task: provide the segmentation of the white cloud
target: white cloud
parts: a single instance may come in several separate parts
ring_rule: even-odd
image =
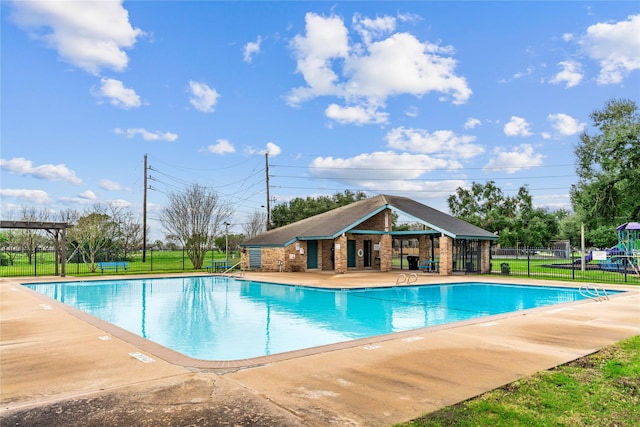
[[[351,78],[345,85],[347,97],[355,96],[383,100],[392,95],[410,94],[416,96],[421,96],[430,92],[436,92],[452,95],[454,104],[466,103],[472,92],[464,78],[457,76],[454,71],[457,62],[449,56],[453,49],[426,42],[422,43],[409,33],[396,33],[386,39],[368,45],[366,54],[350,56],[346,61],[344,73]]]
[[[548,195],[536,195],[534,201],[534,206],[537,208],[547,208],[551,210],[555,210],[562,209],[570,211],[572,210],[572,207],[569,194],[550,194]]]
[[[106,179],[102,179],[99,184],[100,188],[101,188],[108,191],[112,191],[125,190],[125,189],[120,183],[110,180]]]
[[[191,105],[199,111],[206,112],[213,112],[219,96],[218,92],[204,83],[191,81],[189,83],[191,94],[190,101]]]
[[[309,172],[313,177],[322,178],[373,191],[398,191],[404,194],[415,194],[421,197],[444,197],[454,192],[456,188],[465,185],[464,181],[458,180],[429,181],[423,176],[433,170],[450,169],[458,169],[462,166],[457,162],[433,157],[423,154],[396,153],[392,151],[366,153],[350,158],[318,157],[311,162]]]
[[[132,138],[137,135],[141,136],[143,140],[150,141],[166,141],[173,142],[178,139],[178,135],[174,133],[170,132],[166,132],[156,131],[152,132],[142,128],[132,128],[124,130],[120,128],[114,129],[114,133],[125,136],[128,138]]]
[[[517,79],[525,77],[530,75],[535,71],[535,67],[531,66],[528,66],[525,72],[518,72],[513,75],[513,79]]]
[[[244,50],[243,59],[246,62],[251,63],[252,59],[254,55],[260,52],[260,48],[262,40],[262,39],[259,35],[256,41],[257,42],[249,42],[244,46]]]
[[[245,154],[250,155],[259,154],[263,155],[269,152],[269,156],[274,157],[282,153],[281,147],[272,142],[268,142],[265,149],[259,149],[252,147],[245,147]]]
[[[89,205],[94,204],[97,200],[97,196],[91,190],[87,190],[74,197],[60,197],[59,199],[63,204],[68,205]],[[112,201],[107,201],[105,202],[114,205],[118,205]]]
[[[12,1],[13,8],[12,19],[32,37],[44,41],[50,48],[55,49],[63,60],[97,76],[103,67],[119,71],[126,69],[129,59],[124,49],[132,48],[138,38],[144,34],[140,29],[132,27],[129,21],[128,11],[122,6],[122,0],[70,2],[64,1]]]
[[[586,123],[579,122],[574,118],[566,114],[560,113],[556,114],[552,114],[548,115],[547,120],[551,122],[551,126],[561,135],[567,136],[568,135],[574,135],[583,131],[586,127]]]
[[[598,23],[587,28],[586,34],[581,37],[580,43],[590,58],[598,62],[601,67],[598,79],[599,84],[613,84],[620,83],[630,72],[640,69],[640,14],[629,16],[627,20],[613,23]]]
[[[360,35],[365,44],[370,44],[373,38],[379,38],[386,34],[390,33],[396,29],[396,19],[390,16],[378,17],[374,19],[362,17],[358,14],[353,16],[352,20],[355,29]]]
[[[313,13],[307,13],[305,17],[306,27],[306,36],[296,35],[290,45],[293,50],[297,60],[297,70],[304,78],[308,86],[294,89],[288,99],[290,103],[295,105],[320,95],[337,95],[342,91],[336,85],[338,77],[331,67],[333,60],[346,58],[349,53],[348,32],[341,18],[335,16],[324,18]]]
[[[294,88],[287,97],[288,104],[295,106],[319,96],[333,96],[343,99],[346,105],[342,108],[333,103],[326,111],[328,117],[338,119],[340,123],[380,123],[381,115],[370,115],[384,105],[388,97],[407,94],[419,97],[431,92],[438,92],[452,99],[453,104],[464,104],[472,93],[465,78],[455,75],[456,61],[451,58],[454,48],[420,41],[413,35],[405,32],[397,32],[387,37],[387,33],[395,30],[395,18],[386,16],[372,19],[355,15],[352,22],[355,32],[361,36],[361,43],[350,43],[350,34],[341,18],[336,16],[324,17],[309,12],[306,16],[306,33],[296,35],[290,45],[297,60],[297,71],[304,79],[307,85]]]
[[[411,107],[408,107],[405,113],[406,116],[414,118],[418,116],[419,112],[418,113],[418,108],[414,106],[409,106]]]
[[[117,199],[113,200],[109,200],[104,203],[106,203],[111,206],[113,206],[119,208],[126,208],[131,207],[132,203],[126,200],[120,199]]]
[[[484,152],[484,149],[480,146],[472,143],[477,139],[473,136],[464,135],[460,136],[449,130],[440,130],[430,133],[423,129],[416,129],[400,127],[393,129],[387,133],[386,137],[389,147],[398,150],[424,154],[432,154],[438,157],[453,158],[461,158],[466,159],[474,157]]]
[[[574,39],[574,35],[571,33],[564,33],[562,36],[562,40],[568,42]]]
[[[221,154],[232,153],[236,151],[234,146],[228,140],[224,139],[218,139],[214,145],[209,145],[207,148],[208,151],[217,154]]]
[[[497,171],[503,171],[510,174],[514,173],[522,169],[527,169],[542,165],[544,156],[540,154],[534,153],[533,147],[529,144],[522,144],[510,151],[507,151],[501,148],[494,149],[494,152],[497,156],[489,161],[483,168],[484,172]]]
[[[90,190],[86,190],[78,195],[79,198],[91,201],[93,201],[97,199],[96,195]]]
[[[578,85],[581,81],[583,77],[581,64],[575,61],[563,61],[557,64],[563,69],[555,75],[550,81],[550,82],[554,84],[558,84],[565,83],[565,88],[569,88]]]
[[[274,157],[275,156],[279,155],[282,151],[280,147],[272,142],[268,142],[266,145],[266,149],[262,152],[262,154],[269,153],[269,155]]]
[[[377,111],[376,107],[371,105],[359,106],[342,107],[336,104],[330,104],[325,111],[325,116],[341,124],[345,124],[350,123],[358,125],[377,123],[387,123],[388,119],[388,113],[381,112]]]
[[[44,191],[40,190],[22,189],[0,189],[0,196],[5,197],[20,199],[24,200],[30,203],[41,204],[47,204],[51,202],[49,195]]]
[[[523,118],[516,116],[512,116],[510,121],[504,125],[504,133],[508,136],[528,136],[532,135],[530,128],[530,124]]]
[[[468,118],[464,125],[465,130],[466,129],[472,129],[481,124],[481,122],[479,119],[473,118]]]
[[[127,88],[124,85],[121,81],[109,78],[101,78],[101,84],[99,90],[92,90],[92,94],[95,96],[108,98],[110,103],[115,106],[125,109],[140,107],[142,103],[140,98],[133,89]]]
[[[22,157],[18,157],[10,160],[0,159],[0,168],[16,175],[21,175],[32,176],[39,179],[43,179],[49,181],[64,181],[76,184],[81,184],[82,180],[75,175],[75,172],[69,169],[63,164],[56,165],[46,164],[34,167],[32,162]]]

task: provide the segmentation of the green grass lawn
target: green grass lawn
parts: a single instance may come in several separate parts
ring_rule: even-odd
[[[109,274],[119,274],[163,272],[203,271],[195,270],[188,256],[180,250],[176,251],[155,251],[147,251],[146,259],[143,264],[141,251],[127,253],[126,258],[128,265],[127,271],[120,270],[117,272],[109,270]],[[53,252],[42,252],[33,257],[30,264],[28,255],[22,254],[15,256],[13,265],[0,267],[0,277],[21,276],[40,276],[53,275],[55,271],[54,256]],[[101,271],[91,272],[90,265],[83,262],[78,262],[74,256],[66,265],[66,271],[68,275],[79,276],[101,275]],[[203,268],[215,261],[224,261],[226,256],[225,252],[215,251],[208,251],[205,257]],[[229,263],[233,265],[239,262],[240,258],[238,254],[229,253]],[[122,256],[117,259],[108,259],[114,261],[121,261]]]
[[[461,426],[600,426],[640,426],[640,336],[636,336],[590,355],[548,371],[541,372],[456,405],[444,408],[399,426],[404,427]]]

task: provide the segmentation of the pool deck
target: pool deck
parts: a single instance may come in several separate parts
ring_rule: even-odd
[[[0,425],[45,425],[197,425],[322,426],[326,425],[383,426],[405,421],[467,399],[526,376],[574,360],[623,339],[640,334],[640,286],[605,285],[609,288],[630,291],[603,302],[581,301],[352,342],[231,363],[203,362],[190,359],[78,312],[20,285],[24,283],[62,281],[56,277],[0,279]],[[341,275],[318,273],[248,273],[244,279],[281,283],[340,288],[395,285],[398,272],[386,273],[349,273]],[[479,281],[578,287],[566,282],[540,281],[499,276],[441,276],[418,273],[416,284]],[[89,279],[64,278],[71,281]]]

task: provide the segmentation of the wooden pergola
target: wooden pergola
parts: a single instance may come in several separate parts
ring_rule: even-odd
[[[14,221],[0,220],[0,229],[20,229],[41,230],[45,230],[54,237],[55,259],[55,275],[58,276],[65,277],[66,273],[66,229],[73,227],[70,224],[61,222],[22,221]],[[60,259],[61,268],[60,275],[58,268],[59,261]]]

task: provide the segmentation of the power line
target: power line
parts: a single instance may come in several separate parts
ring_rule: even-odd
[[[413,189],[404,190],[400,189],[379,189],[355,188],[357,189],[344,187],[340,188],[318,187],[286,186],[281,186],[275,185],[271,187],[286,189],[298,189],[309,190],[342,191],[348,189],[354,191],[381,193],[387,192],[392,193],[404,192],[405,193],[437,193],[450,192],[446,191],[434,189],[433,190]],[[543,188],[529,188],[529,191],[554,190],[566,190],[568,187],[547,187]],[[519,187],[518,189],[506,189],[501,191],[507,192],[511,191],[515,192],[519,191]]]
[[[270,175],[271,177],[280,178],[312,179],[325,180],[355,180],[378,181],[449,181],[457,178],[381,178],[359,177],[355,176],[351,177],[343,176],[324,177],[308,176],[282,175]],[[519,179],[535,179],[558,178],[564,178],[575,177],[575,175],[546,175],[544,176],[534,176],[516,177]],[[472,180],[513,180],[515,177],[507,177],[491,178],[489,179],[485,177],[481,178],[469,178],[459,178],[467,181]]]
[[[408,167],[391,168],[375,167],[356,167],[348,166],[350,167],[327,166],[312,166],[308,165],[304,166],[293,165],[271,164],[272,167],[307,169],[317,169],[340,170],[356,170],[387,171],[419,171],[430,172],[437,171],[458,172],[466,170],[509,170],[514,169],[514,166],[496,167],[487,168],[483,167],[465,167],[461,169],[441,168],[424,168],[414,167],[416,168]],[[576,165],[572,163],[570,164],[546,165],[536,166],[536,168],[573,167]]]

